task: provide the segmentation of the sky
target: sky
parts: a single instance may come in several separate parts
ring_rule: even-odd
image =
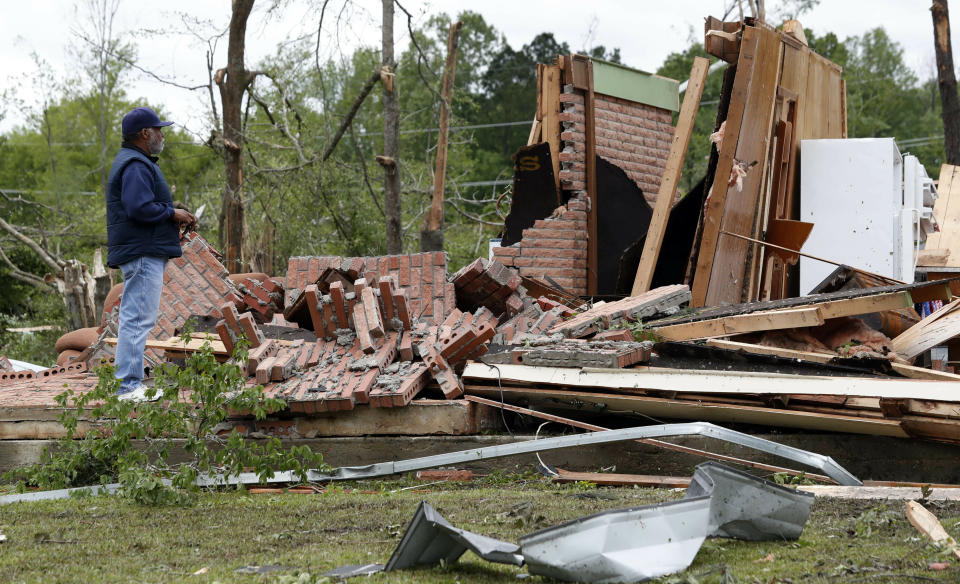
[[[230,0],[166,0],[154,4],[127,0],[8,0],[0,26],[0,88],[13,89],[28,109],[41,101],[42,93],[25,80],[41,71],[60,83],[71,78],[79,64],[71,48],[79,45],[75,32],[85,24],[85,6],[90,2],[118,2],[113,33],[136,44],[139,64],[160,76],[190,87],[206,82],[205,44],[189,32],[186,23],[198,31],[224,30],[229,20]],[[519,2],[512,0],[402,0],[401,5],[412,13],[415,26],[438,12],[454,15],[465,9],[481,13],[517,50],[540,32],[550,32],[576,50],[597,44],[620,49],[624,64],[646,71],[655,71],[669,53],[685,50],[693,39],[702,40],[704,18],[709,15],[721,17],[730,0],[564,0]],[[906,62],[922,80],[935,76],[930,0],[824,0],[799,20],[817,34],[832,32],[845,39],[881,25],[904,50]],[[246,63],[248,68],[277,51],[278,45],[306,35],[315,35],[323,0],[284,0],[280,11],[268,11],[273,1],[259,0],[248,23]],[[361,45],[380,46],[381,1],[377,0],[330,0],[321,38],[323,54],[337,56]],[[143,73],[131,75],[128,96],[162,104],[169,117],[198,137],[207,134],[205,93],[168,86]],[[10,100],[1,100],[0,132],[7,132],[27,118]],[[397,9],[394,34],[398,49],[407,45],[406,16]],[[216,54],[215,66],[225,64],[225,39]],[[770,1],[768,13],[783,3]]]

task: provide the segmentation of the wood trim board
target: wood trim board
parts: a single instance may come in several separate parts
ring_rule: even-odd
[[[683,370],[661,368],[623,369],[537,367],[518,365],[498,365],[494,367],[482,363],[470,362],[461,376],[464,381],[478,380],[527,384],[531,383],[579,388],[598,388],[623,392],[665,391],[674,393],[719,394],[779,395],[784,394],[809,395],[828,395],[914,399],[949,402],[960,402],[960,388],[954,381],[914,380],[908,379],[811,376],[748,372]]]
[[[886,436],[905,438],[909,436],[896,421],[791,411],[759,407],[720,405],[678,401],[662,398],[552,389],[465,385],[466,394],[483,396],[493,399],[520,400],[543,407],[559,408],[590,412],[609,410],[640,415],[645,417],[694,420],[724,423],[738,423]]]

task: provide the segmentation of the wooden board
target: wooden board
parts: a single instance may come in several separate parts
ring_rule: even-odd
[[[560,168],[560,161],[559,156],[561,139],[560,138],[561,127],[559,116],[561,109],[559,98],[561,91],[561,67],[538,64],[538,107],[537,118],[541,120],[542,136],[545,142],[549,144],[559,202],[560,192],[559,174]]]
[[[689,477],[676,477],[656,475],[643,475],[608,473],[592,472],[575,472],[557,468],[557,476],[553,477],[553,482],[564,483],[587,482],[602,486],[634,486],[660,488],[688,488],[691,480]]]
[[[772,347],[723,339],[709,339],[706,344],[709,346],[723,349],[740,351],[748,353],[763,355],[771,355],[781,357],[815,362],[818,363],[827,363],[838,356],[834,353],[822,353],[805,351],[801,351],[778,347]]]
[[[906,515],[909,522],[919,531],[932,541],[948,549],[956,558],[960,559],[960,547],[954,539],[945,529],[935,515],[924,507],[918,501],[908,501],[905,503],[906,509]]]
[[[771,29],[746,28],[743,35],[744,48],[750,31],[757,36],[755,55],[750,56],[741,51],[737,77],[741,75],[740,67],[746,57],[754,60],[744,105],[745,112],[742,118],[730,166],[734,159],[752,166],[743,180],[742,190],[727,185],[730,170],[723,171],[725,154],[728,149],[726,135],[724,142],[704,225],[704,231],[693,288],[693,306],[700,306],[741,301],[748,265],[746,258],[751,244],[742,240],[721,236],[720,230],[752,237],[754,231],[769,145],[773,110],[782,54],[779,34]],[[731,130],[731,120],[728,116],[725,132]],[[737,105],[732,100],[731,110]],[[715,206],[714,198],[719,198]]]
[[[541,407],[571,409],[586,412],[614,410],[620,413],[632,413],[645,417],[707,421],[723,423],[741,423],[777,427],[785,427],[824,431],[832,431],[898,437],[909,437],[896,421],[871,419],[815,413],[799,412],[760,407],[721,405],[677,401],[663,398],[553,389],[505,387],[466,385],[465,390],[467,394],[507,400],[514,402],[520,401]]]
[[[794,350],[785,348],[767,346],[721,339],[711,339],[707,341],[707,346],[762,355],[771,355],[781,357],[821,363],[827,363],[839,357],[834,353],[824,353]],[[960,381],[960,375],[912,366],[900,363],[890,362],[891,368],[905,377],[913,379],[947,380]]]
[[[598,294],[600,265],[599,256],[599,196],[597,184],[596,125],[594,80],[592,59],[586,63],[587,81],[587,87],[584,97],[584,104],[585,174],[587,195],[589,202],[587,217],[587,253],[587,293],[592,296]]]
[[[721,235],[721,230],[745,236],[756,232],[762,222],[757,215],[770,206],[765,202],[771,195],[772,181],[768,181],[770,149],[766,147],[771,139],[773,110],[766,110],[775,93],[782,90],[796,96],[796,122],[792,130],[792,148],[785,186],[783,219],[797,219],[799,152],[800,142],[805,139],[846,137],[845,87],[841,78],[841,68],[790,37],[769,29],[755,29],[749,26],[744,29],[737,74],[732,94],[724,141],[712,187],[712,194],[703,219],[703,232],[692,289],[694,307],[755,300],[759,289],[755,260],[763,254],[756,244]],[[757,163],[747,174],[742,193],[726,187],[733,157],[746,164]],[[769,75],[768,65],[774,61],[780,61],[779,78],[774,78],[774,87],[759,87]],[[779,53],[764,43],[778,38]],[[728,136],[740,143],[727,146]],[[749,92],[736,92],[745,86],[749,86]],[[749,100],[744,114],[742,100]],[[756,40],[750,30],[759,30]]]
[[[943,164],[940,171],[938,187],[938,196],[934,206],[934,212],[940,226],[940,232],[929,235],[925,246],[927,250],[948,250],[952,259],[951,264],[960,266],[960,166]]]
[[[867,313],[871,310],[880,311],[882,306],[893,306],[899,303],[908,303],[907,296],[898,293],[909,292],[909,302],[913,303],[935,299],[947,300],[951,298],[949,287],[946,283],[936,282],[923,282],[911,284],[902,284],[865,289],[854,289],[779,300],[720,306],[701,309],[693,313],[646,323],[652,326],[663,326],[734,315],[782,309],[804,308],[814,306],[821,307],[826,319]],[[884,298],[864,303],[856,302],[835,302],[892,294]]]
[[[960,334],[960,298],[927,317],[892,340],[893,349],[902,356],[909,359],[914,357],[935,346],[943,344]]]
[[[824,319],[818,307],[803,308],[753,313],[654,328],[650,329],[663,340],[678,341],[713,338],[745,333],[803,327],[818,326],[824,323]]]
[[[631,293],[631,296],[636,296],[650,289],[669,214],[681,174],[709,68],[709,60],[699,57],[695,57],[687,88],[681,108],[660,186]]]
[[[668,369],[664,368],[622,369],[532,367],[520,365],[498,365],[494,367],[479,363],[468,363],[462,375],[464,382],[480,380],[516,384],[538,384],[585,388],[598,388],[620,392],[640,393],[648,391],[671,392],[672,396],[684,393],[702,394],[755,395],[828,395],[915,399],[948,402],[960,402],[960,391],[954,381],[912,380],[908,379],[810,376],[766,373]]]
[[[228,353],[222,341],[218,340],[208,340],[193,338],[189,343],[185,343],[173,337],[171,340],[165,341],[147,339],[145,347],[148,349],[167,350],[173,352],[178,352],[182,353],[199,351],[205,343],[209,343],[214,353],[217,354],[227,355]],[[117,338],[105,338],[104,342],[111,345],[117,345]]]
[[[711,268],[716,250],[727,191],[727,181],[733,166],[742,123],[744,121],[748,95],[755,66],[755,55],[758,49],[758,36],[754,27],[744,29],[741,39],[739,58],[728,111],[725,123],[724,138],[718,148],[719,154],[713,185],[704,211],[703,222],[696,268],[693,276],[692,291],[693,295],[692,306],[701,306],[705,304]]]

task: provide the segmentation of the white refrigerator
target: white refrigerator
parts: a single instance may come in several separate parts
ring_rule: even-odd
[[[927,236],[937,228],[932,208],[937,195],[933,183],[915,156],[901,156],[893,138],[805,140],[801,142],[801,220],[815,224],[801,252],[909,283],[913,282],[918,252]],[[837,267],[831,264],[805,257],[800,258],[800,293],[807,294]]]

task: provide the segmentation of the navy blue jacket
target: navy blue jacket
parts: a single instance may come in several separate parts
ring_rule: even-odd
[[[131,144],[125,142],[113,161],[107,181],[106,210],[108,241],[107,266],[117,267],[140,256],[178,257],[182,255],[178,225],[173,221],[174,209],[171,193],[155,157],[148,156],[146,152]]]

